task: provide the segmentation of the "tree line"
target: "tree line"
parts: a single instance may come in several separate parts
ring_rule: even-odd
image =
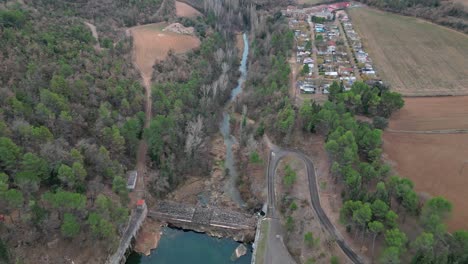
[[[324,135],[326,139],[325,148],[331,160],[331,174],[335,181],[345,188],[342,190],[343,206],[340,212],[340,220],[346,227],[348,232],[353,233],[356,240],[363,243],[365,237],[370,235],[372,239],[371,253],[374,259],[374,246],[377,238],[382,238],[385,247],[376,260],[380,263],[399,263],[404,259],[411,259],[412,263],[463,263],[468,261],[468,232],[464,230],[449,234],[444,223],[449,216],[452,209],[451,203],[443,197],[435,197],[423,202],[415,191],[413,181],[391,174],[391,167],[382,160],[382,130],[385,126],[388,117],[403,106],[404,102],[400,94],[389,91],[387,87],[381,85],[369,86],[361,82],[356,82],[349,91],[345,91],[336,81],[330,88],[329,100],[322,106],[309,102],[304,103],[299,111],[300,124],[304,130]],[[400,225],[404,225],[407,217],[418,218],[418,236],[411,241],[405,233],[400,229]],[[355,114],[375,117],[371,123],[356,120]]]

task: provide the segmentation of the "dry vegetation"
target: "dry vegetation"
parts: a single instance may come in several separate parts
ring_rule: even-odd
[[[460,3],[466,6],[468,6],[468,0],[452,0],[456,3]]]
[[[383,79],[391,84],[393,89],[405,95],[414,96],[443,95],[460,95],[468,94],[468,40],[468,36],[458,32],[417,19],[378,11],[367,8],[356,8],[349,11],[356,29],[363,38],[364,44],[374,61],[379,74]]]
[[[319,4],[323,2],[325,2],[325,0],[298,0],[297,3],[300,4],[307,4],[311,5],[315,4]]]
[[[135,51],[134,58],[136,64],[139,68],[145,78],[150,78],[152,74],[152,68],[156,60],[164,60],[170,50],[174,51],[176,53],[183,53],[200,46],[200,40],[193,36],[185,35],[169,32],[163,32],[162,29],[167,25],[163,23],[159,23],[157,24],[153,24],[142,26],[132,28],[132,33],[134,40],[134,47]]]
[[[468,194],[466,190],[468,186],[466,179],[468,175],[467,161],[468,151],[468,134],[409,134],[384,132],[384,152],[396,171],[401,175],[414,181],[416,190],[420,192],[425,192],[434,196],[439,195],[443,196],[450,200],[454,206],[452,218],[448,223],[450,231],[462,228],[468,228],[468,213],[467,208]],[[433,98],[407,98],[405,107],[391,118],[389,128],[399,130],[413,130],[468,129],[466,118],[468,111],[468,97],[437,97]]]
[[[175,2],[176,10],[176,15],[179,17],[186,17],[191,18],[196,17],[201,15],[201,13],[191,6],[187,4],[182,2],[177,1]]]

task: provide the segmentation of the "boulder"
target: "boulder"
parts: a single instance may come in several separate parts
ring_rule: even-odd
[[[233,254],[231,259],[234,261],[236,260],[247,253],[247,248],[242,244],[240,244],[235,250]]]

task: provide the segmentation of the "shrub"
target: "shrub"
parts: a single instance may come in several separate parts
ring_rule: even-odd
[[[375,128],[382,129],[382,130],[388,127],[388,119],[384,118],[386,117],[377,116],[373,118],[373,125]]]
[[[289,207],[291,211],[293,211],[297,210],[298,207],[296,203],[293,201],[290,205],[290,207]]]
[[[254,152],[251,152],[250,157],[250,162],[254,164],[259,164],[263,163],[263,161],[260,157],[258,153],[256,151],[252,151]]]
[[[285,224],[287,231],[291,232],[292,231],[294,230],[295,222],[294,224],[294,219],[290,216],[288,216],[286,220],[286,224]]]

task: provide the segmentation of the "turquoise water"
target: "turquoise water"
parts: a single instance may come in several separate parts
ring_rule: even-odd
[[[236,248],[240,243],[233,240],[224,238],[220,239],[211,237],[205,234],[169,228],[164,228],[162,236],[157,249],[151,252],[151,256],[142,256],[133,252],[127,260],[126,264],[211,264],[247,264],[251,262],[252,254],[252,249],[249,245],[247,254],[235,261],[231,261],[231,256]]]

